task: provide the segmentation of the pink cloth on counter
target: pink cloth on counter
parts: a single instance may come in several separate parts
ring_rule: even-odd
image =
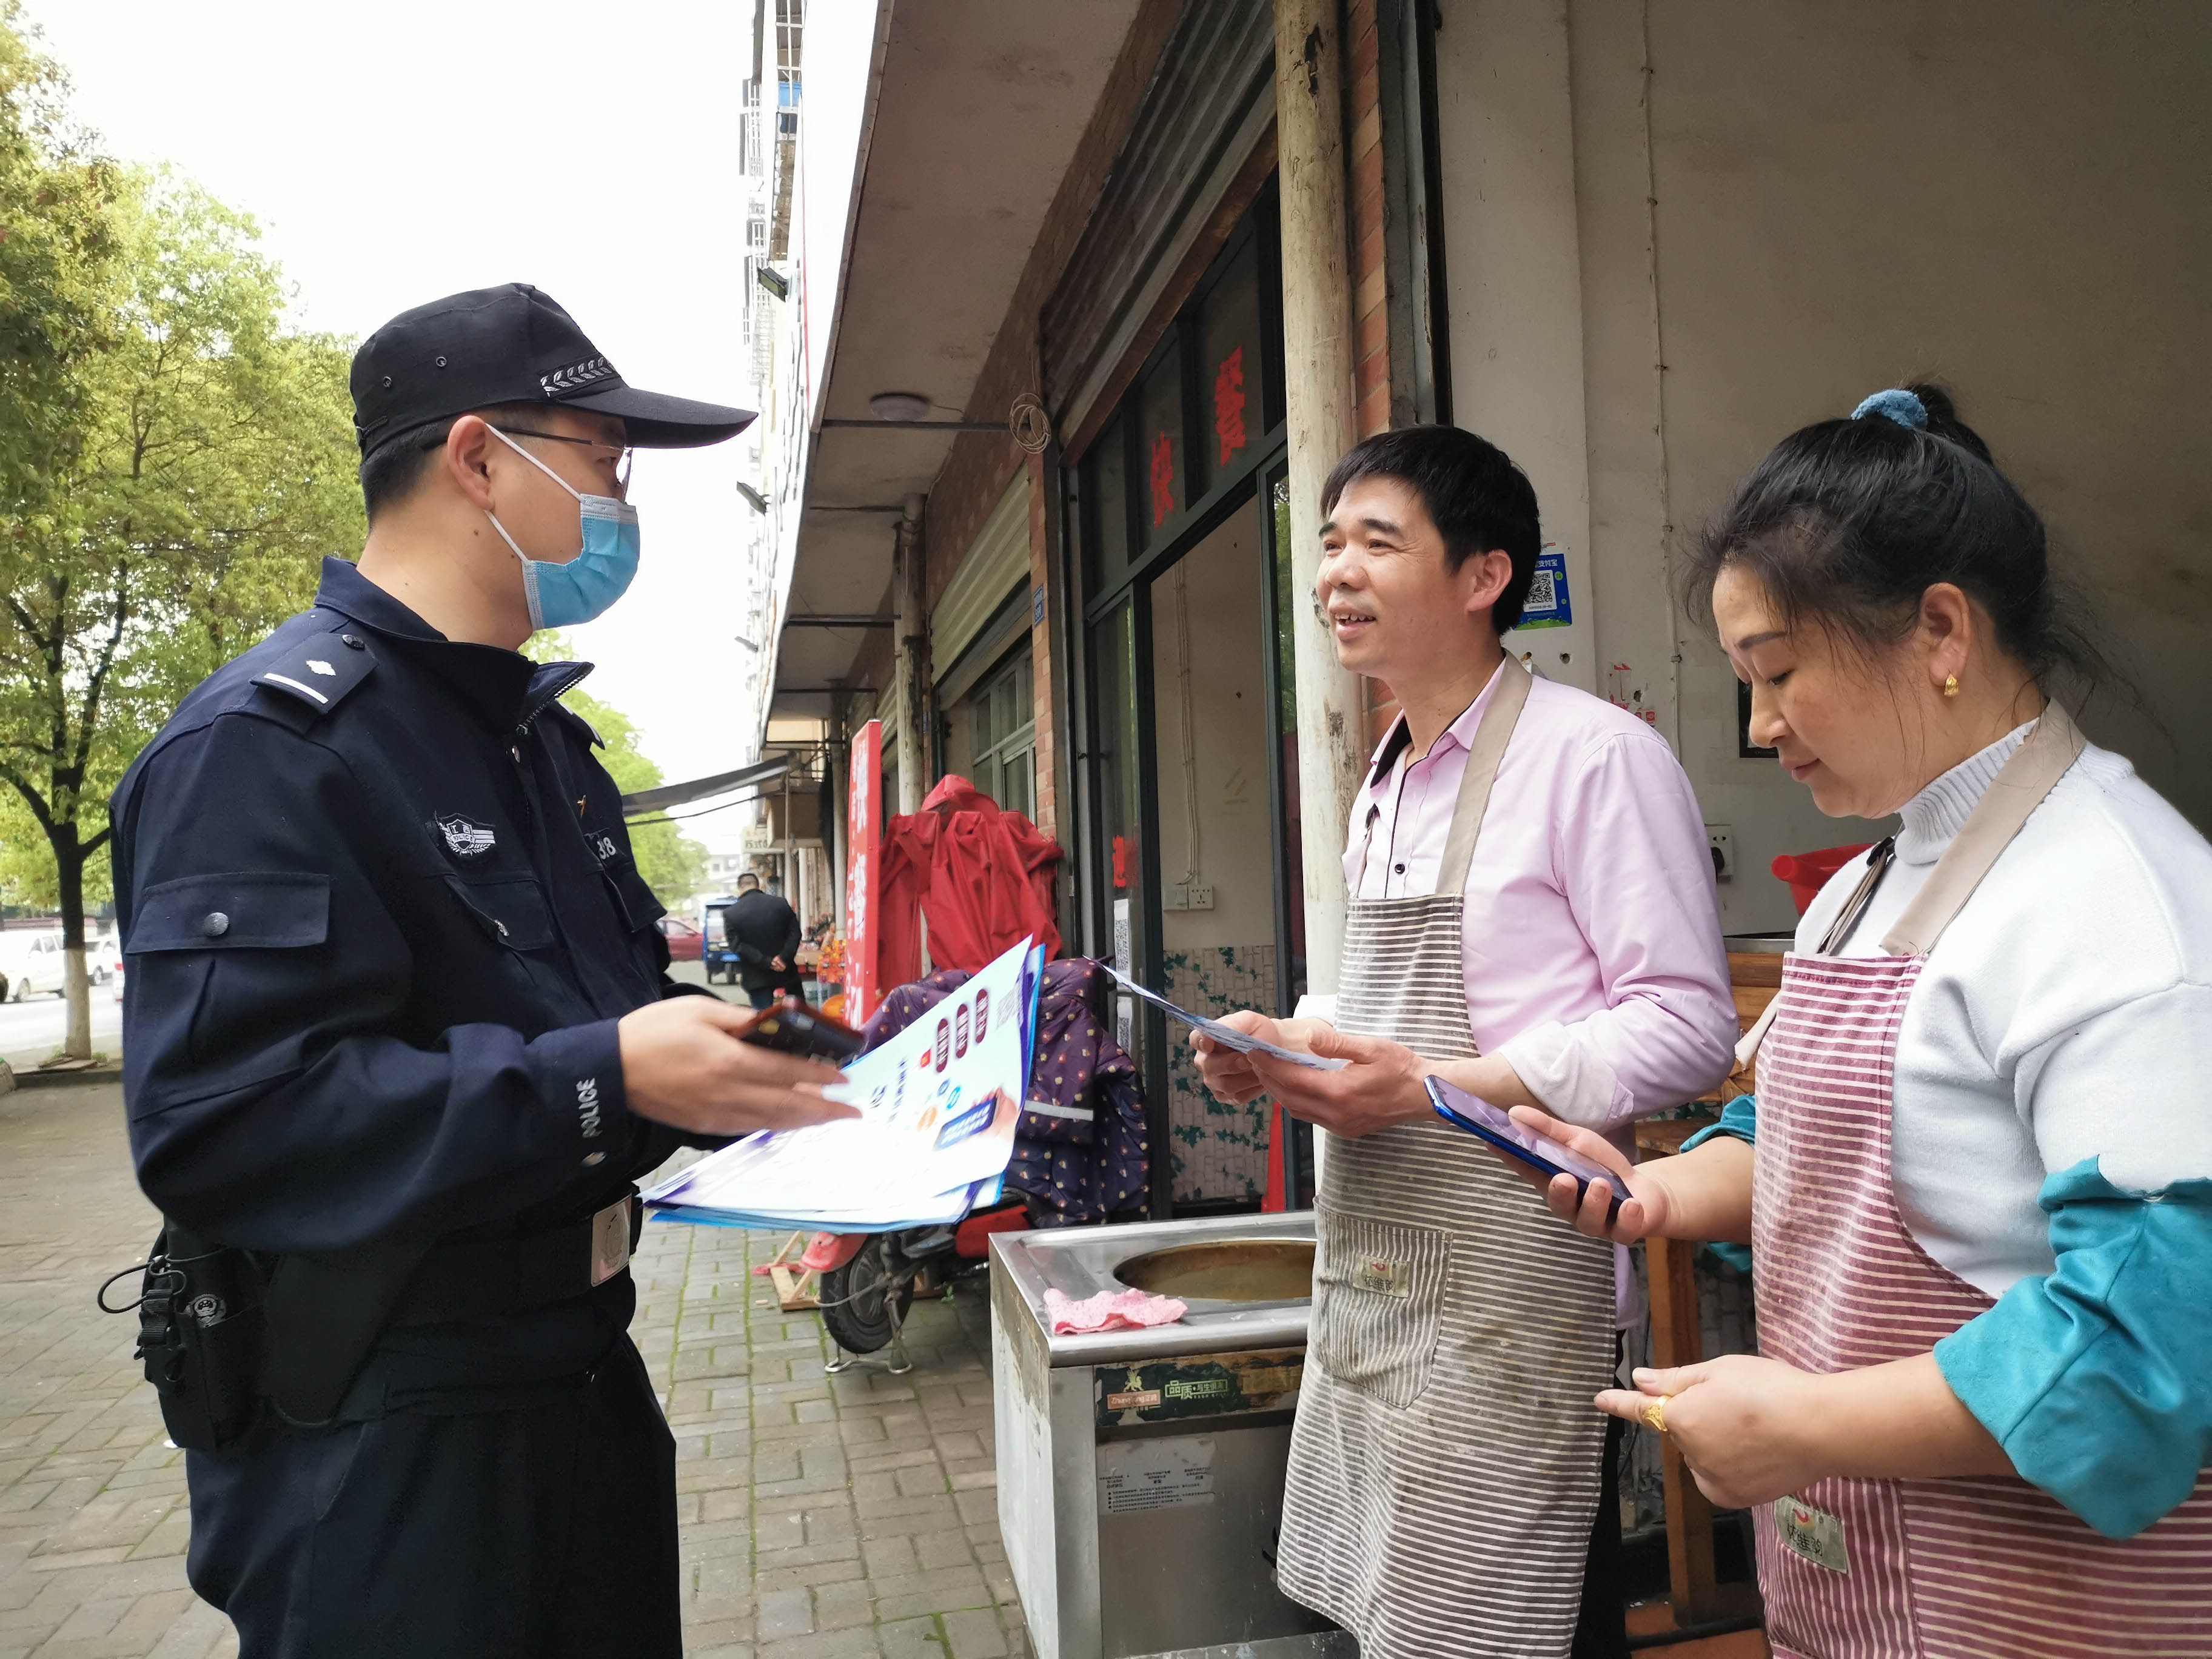
[[[1054,1287],[1045,1291],[1045,1309],[1053,1334],[1086,1334],[1165,1325],[1181,1322],[1188,1310],[1182,1301],[1139,1291],[1102,1291],[1081,1302],[1073,1301]]]

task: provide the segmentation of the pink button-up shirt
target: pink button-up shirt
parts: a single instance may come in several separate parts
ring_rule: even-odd
[[[1537,678],[1502,759],[1464,888],[1463,958],[1470,1027],[1483,1053],[1504,1057],[1553,1115],[1604,1133],[1632,1159],[1632,1120],[1701,1097],[1728,1075],[1739,1028],[1718,921],[1711,854],[1693,789],[1664,740],[1640,720],[1578,690]],[[1402,717],[1376,751],[1351,814],[1345,869],[1349,890],[1362,900],[1433,895],[1471,744],[1498,681],[1497,675],[1421,758],[1414,759]],[[1625,1328],[1641,1314],[1626,1249],[1616,1250],[1617,1318]]]
[[[1504,1058],[1553,1116],[1601,1131],[1627,1149],[1632,1120],[1701,1096],[1727,1076],[1739,1030],[1716,908],[1713,868],[1698,805],[1687,779],[1662,738],[1637,717],[1577,690],[1538,678],[1502,760],[1465,887],[1464,960],[1470,1026],[1483,1052]],[[1345,868],[1350,890],[1363,900],[1425,896],[1437,891],[1444,844],[1475,731],[1498,684],[1496,677],[1422,758],[1414,759],[1402,718],[1376,752],[1368,782],[1353,802]]]

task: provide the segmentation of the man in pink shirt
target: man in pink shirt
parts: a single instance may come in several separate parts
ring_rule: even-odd
[[[1354,803],[1345,868],[1351,899],[1338,992],[1283,1022],[1243,1012],[1233,1024],[1346,1065],[1322,1072],[1198,1045],[1208,1085],[1232,1102],[1265,1092],[1325,1132],[1310,1364],[1293,1438],[1278,1573],[1285,1591],[1355,1632],[1364,1659],[1625,1654],[1611,1479],[1619,1446],[1587,1412],[1619,1360],[1616,1332],[1636,1311],[1625,1261],[1606,1247],[1561,1248],[1540,1201],[1473,1137],[1436,1117],[1424,1085],[1433,1073],[1496,1105],[1530,1104],[1626,1141],[1632,1119],[1698,1097],[1726,1076],[1737,1029],[1700,810],[1666,743],[1641,720],[1579,690],[1528,675],[1500,648],[1530,589],[1541,538],[1528,479],[1495,447],[1459,429],[1430,426],[1380,434],[1344,456],[1326,482],[1319,594],[1344,665],[1386,683],[1403,709]]]

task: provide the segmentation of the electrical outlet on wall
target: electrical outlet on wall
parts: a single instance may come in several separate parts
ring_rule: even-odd
[[[1705,825],[1717,879],[1724,881],[1731,879],[1735,872],[1735,860],[1731,827],[1725,825],[1709,824]]]
[[[1188,889],[1187,908],[1191,910],[1210,910],[1214,908],[1214,890],[1211,884],[1191,884]]]

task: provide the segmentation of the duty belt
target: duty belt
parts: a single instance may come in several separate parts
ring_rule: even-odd
[[[434,1247],[403,1290],[388,1322],[391,1326],[421,1326],[530,1311],[584,1295],[625,1269],[641,1231],[642,1206],[634,1192],[589,1217],[520,1238],[444,1242]]]
[[[330,1421],[385,1330],[522,1313],[582,1297],[626,1268],[642,1219],[635,1189],[591,1216],[519,1238],[441,1241],[427,1248],[382,1244],[329,1256],[291,1255],[280,1260],[264,1298],[270,1340],[263,1390],[283,1418],[307,1426]]]

